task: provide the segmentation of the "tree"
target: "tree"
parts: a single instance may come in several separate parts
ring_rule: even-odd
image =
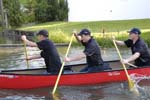
[[[22,16],[24,16],[26,20],[25,19],[25,23],[35,22],[35,14],[34,9],[35,11],[36,0],[27,0],[26,3],[27,4],[24,4],[25,9],[26,9],[28,10],[24,11],[24,15]]]
[[[37,4],[36,3],[36,8],[34,12],[35,12],[35,20],[38,22],[46,22],[47,20],[47,10],[49,5],[48,5],[46,0],[36,0]]]
[[[68,20],[68,10],[69,12],[68,7],[68,1],[66,0],[59,0],[59,11],[58,12],[59,16],[59,20],[63,21],[64,20]]]
[[[13,26],[21,26],[23,22],[23,17],[22,13],[20,9],[20,4],[19,0],[3,0],[4,5],[4,9],[7,10],[8,10],[8,20],[10,25]]]
[[[59,21],[66,20],[68,17],[68,4],[67,0],[36,0],[37,3],[35,11],[35,15],[36,21],[40,22],[55,21]]]
[[[47,0],[49,7],[48,5],[47,14],[48,18],[47,16],[47,21],[55,21],[59,20],[58,16],[59,4],[58,0]]]

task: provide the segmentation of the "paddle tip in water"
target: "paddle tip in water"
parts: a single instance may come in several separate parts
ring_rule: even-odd
[[[52,96],[53,100],[60,100],[58,96],[58,94],[52,94]]]
[[[133,80],[130,80],[129,83],[129,88],[132,93],[137,96],[141,96],[140,95],[139,91],[136,85]]]
[[[138,96],[140,96],[139,89],[138,91],[137,87],[134,86],[134,87],[129,90],[135,95]]]

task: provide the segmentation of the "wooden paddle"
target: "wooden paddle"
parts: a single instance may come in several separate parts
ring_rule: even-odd
[[[60,100],[58,96],[58,93],[54,93],[56,94],[52,94],[52,96],[53,100]]]
[[[130,63],[126,63],[129,65],[135,68],[137,68],[139,67]]]
[[[27,68],[29,68],[29,63],[27,59],[28,59],[27,48],[26,50],[26,45],[25,41],[23,41],[25,53],[26,59]]]
[[[134,85],[135,83],[134,82],[130,77],[126,68],[125,64],[121,62],[123,67],[128,80],[128,83],[130,91],[133,91],[135,94],[139,95],[139,91],[138,90]],[[122,60],[122,57],[118,48],[115,41],[115,37],[113,41],[113,42],[119,56],[120,60]]]
[[[60,79],[60,77],[62,73],[65,63],[65,60],[62,64],[61,68],[59,73],[54,87],[52,93],[53,95],[55,93],[58,83]],[[73,40],[74,34],[72,34],[72,36],[67,50],[66,53],[65,57],[67,57],[68,54]]]

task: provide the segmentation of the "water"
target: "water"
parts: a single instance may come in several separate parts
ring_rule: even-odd
[[[119,83],[113,83],[101,84],[85,86],[61,86],[57,88],[56,97],[52,97],[51,93],[53,89],[52,87],[48,87],[35,89],[17,90],[7,89],[1,89],[0,92],[0,100],[150,100],[150,88],[148,79],[142,81],[138,83],[140,87],[143,87],[140,91],[141,95],[139,96],[132,94],[133,93],[128,90],[127,82]],[[27,69],[25,57],[24,48],[20,47],[16,47],[18,48],[0,48],[0,70]],[[101,52],[102,52],[102,56],[105,61],[114,60],[118,60],[119,58],[115,49],[102,49]],[[45,67],[43,59],[37,59],[39,60],[35,60],[29,61],[29,68],[38,68]],[[37,55],[38,55],[40,51],[36,48],[27,47],[27,52],[28,50],[28,56]],[[70,56],[78,55],[83,49],[79,47],[74,48],[72,47],[69,53],[69,57]],[[126,49],[121,49],[121,53],[124,58],[128,57],[131,55],[130,51]],[[61,56],[62,60],[64,56],[66,51],[66,47],[58,47],[58,50]],[[69,64],[85,63],[85,59],[80,61],[76,61],[71,63],[66,63]]]
[[[147,95],[147,98],[146,95],[141,96],[137,96],[128,91],[128,87],[123,84],[125,83],[111,83],[107,84],[84,86],[73,86],[75,87],[69,86],[64,86],[58,87],[58,89],[55,95],[56,95],[55,99],[51,94],[52,88],[49,87],[45,88],[32,89],[24,90],[20,90],[2,89],[0,91],[0,100],[148,100],[150,99]],[[149,91],[150,90],[146,91],[149,92]]]
[[[14,69],[25,69],[27,68],[26,63],[26,59],[25,61],[26,56],[25,55],[24,48],[22,47],[12,48],[14,47],[10,48],[4,48],[0,47],[0,70],[11,69],[11,70]],[[104,61],[118,60],[119,58],[116,51],[114,50],[116,49],[102,49],[101,51],[103,59],[104,59]],[[37,59],[29,61],[30,68],[35,68],[44,67],[44,61],[42,57],[41,59]],[[31,47],[27,47],[27,52],[29,57],[32,56],[36,56],[40,54],[40,51],[36,48]],[[70,57],[78,55],[83,51],[83,48],[79,47],[75,47],[77,48],[71,48],[68,56]],[[64,54],[65,56],[66,50],[68,48],[64,47],[60,47],[59,46],[58,51],[60,55],[62,61],[64,58]],[[130,54],[131,53],[127,50],[122,50],[121,54],[125,56],[122,57],[126,57],[125,58],[129,56]],[[66,63],[67,64],[74,64],[85,63],[85,59],[82,60],[78,61],[77,61]]]
[[[0,70],[7,69],[25,69],[27,68],[25,59],[25,55],[24,48],[19,47],[15,48],[4,48],[0,47]],[[116,53],[115,49],[102,49],[101,51],[103,59],[106,61],[112,60],[116,60],[120,59],[118,57],[117,51]],[[0,33],[0,44],[9,44],[22,43],[22,40],[21,42],[20,37],[10,36],[2,36]],[[44,62],[42,58],[40,59],[29,61],[30,68],[35,68],[44,67]],[[71,48],[68,56],[72,56],[80,54],[81,53],[78,53],[83,51],[83,48],[79,47],[73,48],[72,46]],[[40,51],[36,48],[28,47],[27,46],[28,56],[38,55]],[[59,47],[58,50],[60,54],[61,58],[62,61],[63,59],[67,49],[66,47]],[[126,49],[127,50],[122,50],[122,55],[125,55],[123,56],[128,57],[131,53]],[[85,63],[85,60],[80,60],[82,61],[77,61],[69,63],[66,64],[74,64]]]

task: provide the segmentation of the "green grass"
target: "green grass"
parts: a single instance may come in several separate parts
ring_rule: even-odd
[[[103,35],[104,34],[101,34],[97,35],[96,33],[94,34],[93,35],[101,47],[109,48],[110,47],[114,47],[112,40],[112,35],[116,37],[116,40],[123,40],[121,41],[127,40],[129,36],[128,33],[124,32],[119,33],[113,32],[109,32],[111,33],[107,33]],[[144,39],[144,40],[150,48],[150,31],[146,32],[143,32],[140,37],[143,39]]]
[[[129,20],[113,21],[104,21],[88,22],[49,22],[41,24],[40,24],[33,26],[29,26],[20,28],[18,29],[25,30],[31,30],[35,31],[41,29],[46,29],[50,31],[51,32],[60,31],[60,30],[65,33],[71,33],[73,29],[75,29],[79,31],[80,30],[83,28],[89,28],[92,32],[96,33],[94,32],[102,32],[102,31],[104,28],[106,32],[113,32],[111,31],[115,32],[127,30],[131,29],[133,27],[137,27],[143,29],[149,29],[150,27],[150,19],[143,19],[141,20]]]
[[[142,31],[142,38],[144,38],[149,45],[150,47],[150,38],[149,40],[150,34],[150,19],[143,19],[139,20],[130,20],[112,21],[105,21],[87,22],[50,22],[39,24],[32,26],[26,26],[18,28],[16,29],[20,30],[35,31],[42,29],[47,29],[49,32],[50,37],[48,37],[56,43],[69,43],[72,31],[75,29],[75,30],[79,31],[84,28],[86,28],[90,29],[93,34],[93,35],[96,39],[100,45],[101,46],[106,47],[110,47],[113,45],[111,40],[111,36],[114,35],[115,35],[117,39],[124,40],[128,38],[128,33],[127,35],[126,31],[132,29],[130,28],[136,27],[140,28]],[[74,38],[73,43],[76,44],[77,44],[76,40]],[[103,34],[103,29],[105,33],[105,35],[103,35]]]
[[[21,4],[26,4],[27,2],[27,0],[19,0]]]

